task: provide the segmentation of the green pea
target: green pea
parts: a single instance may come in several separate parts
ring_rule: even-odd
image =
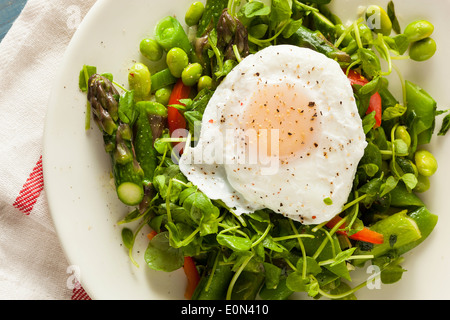
[[[422,40],[426,38],[430,37],[434,30],[434,25],[429,22],[425,20],[419,20],[412,22],[405,28],[404,33],[408,38],[409,42],[414,42]]]
[[[415,188],[414,189],[415,192],[422,193],[430,189],[430,182],[428,177],[421,175],[419,175],[418,178],[418,182]]]
[[[392,29],[392,23],[388,15],[384,9],[379,6],[375,5],[370,5],[366,11],[366,15],[367,23],[372,30],[377,33],[381,33],[386,36],[390,36]]]
[[[187,86],[193,86],[198,82],[202,75],[203,69],[200,63],[193,63],[193,64],[189,64],[183,71],[181,76],[183,83]]]
[[[438,166],[437,160],[435,158],[429,151],[425,150],[418,150],[415,154],[415,163],[417,167],[419,174],[428,177],[432,176],[437,170]]]
[[[169,101],[172,91],[170,88],[166,87],[159,89],[155,92],[155,96],[156,102],[166,106],[168,105]]]
[[[409,53],[410,58],[415,61],[425,61],[433,57],[436,52],[437,48],[436,42],[431,38],[426,38],[424,39],[413,43],[410,48]]]
[[[404,126],[398,126],[395,133],[395,138],[403,140],[407,146],[409,148],[411,144],[411,137],[406,127]]]
[[[187,53],[183,50],[180,48],[176,47],[169,50],[166,57],[166,62],[169,69],[172,75],[177,78],[180,78],[183,71],[189,64],[189,59]]]
[[[157,41],[153,39],[145,38],[147,39],[143,39],[140,43],[140,51],[142,55],[152,61],[158,61],[162,58],[163,54],[163,48],[159,45]]]
[[[202,2],[197,1],[197,2],[192,3],[185,15],[185,21],[188,26],[193,26],[197,24],[203,15],[205,8]]]
[[[135,98],[138,101],[144,100],[148,98],[150,94],[151,90],[151,74],[147,66],[141,63],[136,63],[130,70],[128,75],[128,79],[130,90],[134,90]]]
[[[213,81],[211,77],[206,75],[200,78],[198,82],[198,91],[200,91],[207,88],[207,89],[211,89],[213,85]]]

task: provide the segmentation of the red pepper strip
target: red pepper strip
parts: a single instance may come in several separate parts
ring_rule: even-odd
[[[173,132],[178,129],[186,129],[186,121],[184,117],[179,110],[170,105],[182,104],[180,100],[189,98],[191,87],[184,85],[181,79],[174,85],[171,95],[169,99],[168,116],[168,125],[171,136]]]
[[[191,87],[184,85],[180,78],[175,85],[170,96],[168,105],[168,125],[171,138],[187,138],[187,130],[178,130],[181,129],[186,129],[187,125],[186,121],[184,117],[180,111],[176,108],[170,105],[183,105],[180,100],[189,98]],[[173,143],[174,148],[179,144],[180,148],[176,148],[179,150],[179,155],[183,154],[183,150],[185,145],[184,141],[180,143]],[[177,131],[176,136],[173,136],[173,133]]]
[[[147,236],[150,241],[157,235],[157,232],[155,231],[151,231]]]
[[[185,257],[184,260],[184,264],[183,268],[188,281],[184,296],[187,300],[191,300],[192,297],[198,284],[200,281],[200,276],[196,267],[194,260],[190,257]]]
[[[377,128],[381,126],[382,118],[382,101],[381,97],[377,91],[371,98],[369,104],[368,110],[367,110],[366,114],[369,114],[375,111],[375,115],[376,125],[373,127]],[[362,76],[362,75],[357,72],[351,69],[348,73],[348,77],[352,85],[359,85],[363,86],[370,82]]]
[[[383,235],[377,232],[371,230],[367,228],[365,228],[360,231],[348,237],[351,238],[349,239],[360,241],[367,242],[375,244],[381,244],[385,241]],[[327,227],[331,229],[339,223],[342,219],[341,217],[337,216],[336,217],[329,221],[326,225]],[[340,234],[348,236],[348,234],[346,230],[340,230],[345,228],[343,227],[342,227],[336,231],[339,235]]]

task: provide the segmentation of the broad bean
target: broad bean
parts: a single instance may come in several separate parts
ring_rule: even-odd
[[[155,96],[156,102],[157,102],[165,106],[167,106],[169,102],[170,96],[172,91],[170,88],[166,87],[159,89],[155,92]]]
[[[367,24],[373,31],[377,33],[381,33],[386,36],[390,36],[392,29],[392,23],[388,15],[384,9],[376,5],[372,5],[367,8],[366,13]]]
[[[202,2],[197,1],[193,3],[192,3],[185,15],[185,21],[188,26],[192,26],[197,25],[203,15],[205,8]]]
[[[430,181],[428,177],[418,174],[420,175],[416,178],[418,178],[418,182],[415,188],[414,189],[415,192],[422,193],[430,189]]]
[[[200,78],[198,82],[198,91],[200,91],[206,88],[209,89],[211,89],[213,85],[213,81],[211,77],[206,75]]]
[[[437,161],[433,154],[426,150],[418,150],[415,154],[414,158],[419,174],[420,174],[426,177],[430,177],[431,176],[437,171],[438,165]]]
[[[425,61],[433,57],[436,52],[437,48],[436,42],[431,38],[426,38],[424,39],[423,39],[413,43],[410,48],[409,53],[410,58],[415,61]]]
[[[189,65],[189,59],[187,54],[183,49],[176,47],[171,49],[170,49],[168,53],[167,52],[166,61],[167,65],[172,75],[177,78],[180,78],[184,69]]]
[[[152,61],[158,61],[162,58],[163,54],[163,49],[156,40],[148,38],[144,39],[140,42],[140,51],[143,56]]]
[[[395,138],[397,139],[401,139],[406,144],[408,148],[411,146],[411,137],[406,127],[404,126],[398,126],[395,133]]]
[[[194,86],[199,80],[202,75],[203,69],[200,63],[192,63],[187,66],[182,72],[181,78],[182,78],[183,83],[187,86]]]
[[[135,98],[137,101],[141,101],[147,99],[151,92],[151,74],[147,66],[142,63],[136,63],[130,70],[128,75],[128,79],[130,90],[134,90]]]
[[[412,22],[405,28],[404,33],[408,38],[408,39],[412,44],[412,42],[416,42],[424,39],[430,37],[434,30],[434,25],[429,22],[425,20],[418,20],[413,22]]]

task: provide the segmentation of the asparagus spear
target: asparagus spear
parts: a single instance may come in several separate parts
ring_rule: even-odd
[[[328,57],[337,61],[341,64],[344,65],[348,64],[351,60],[351,57],[346,53],[338,49],[324,37],[321,33],[317,31],[313,31],[301,25],[293,35],[286,39],[282,39],[281,42],[298,46],[310,48],[314,50],[324,54]]]
[[[124,204],[132,206],[137,205],[142,201],[144,195],[143,180],[143,171],[136,159],[133,143],[132,142],[133,134],[129,124],[123,123],[119,118],[118,108],[119,104],[119,94],[110,80],[98,74],[94,74],[89,78],[88,85],[88,97],[96,124],[102,132],[105,145],[105,149],[111,157],[112,169],[117,194],[119,198]]]

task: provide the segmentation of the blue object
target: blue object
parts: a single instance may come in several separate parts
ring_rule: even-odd
[[[16,19],[22,11],[27,1],[28,0],[0,0],[0,42],[9,30]]]

